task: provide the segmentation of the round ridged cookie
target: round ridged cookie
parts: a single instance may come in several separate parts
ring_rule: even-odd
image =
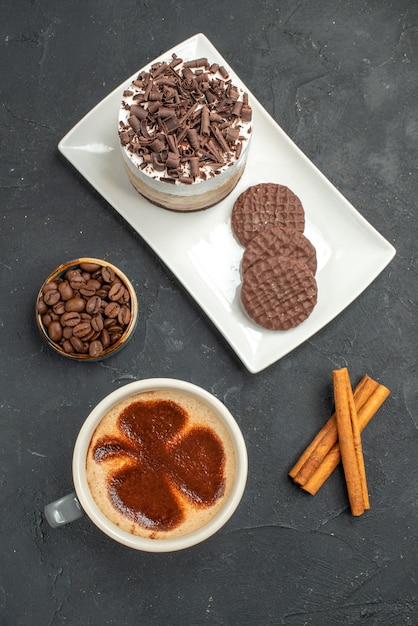
[[[241,268],[243,274],[253,265],[258,261],[262,260],[269,256],[275,256],[279,255],[293,258],[305,263],[315,276],[317,265],[317,260],[315,248],[307,237],[294,229],[280,226],[274,226],[261,231],[250,240],[244,251],[242,259]]]
[[[240,194],[234,204],[231,219],[232,229],[239,242],[245,247],[258,232],[275,225],[293,228],[299,232],[304,232],[305,220],[304,210],[300,199],[288,187],[274,183],[261,183],[250,187]]]
[[[254,264],[244,273],[241,288],[241,302],[248,316],[258,325],[271,330],[286,330],[296,327],[310,315],[317,302],[317,284],[314,276],[307,266],[303,263],[290,257],[280,256],[270,256]]]

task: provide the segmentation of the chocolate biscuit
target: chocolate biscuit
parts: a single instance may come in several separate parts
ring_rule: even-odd
[[[250,187],[240,194],[233,206],[231,221],[233,231],[239,242],[245,247],[258,232],[275,225],[293,228],[303,234],[305,222],[304,210],[300,199],[286,186],[274,183],[261,183]]]
[[[306,264],[292,258],[283,256],[270,256],[257,262],[244,273],[241,290],[241,302],[248,316],[258,325],[271,330],[286,330],[296,327],[310,315],[317,302],[317,284],[314,276]]]
[[[274,226],[261,231],[250,240],[243,254],[241,266],[242,273],[244,273],[253,265],[258,261],[262,260],[269,256],[274,256],[279,255],[293,258],[305,263],[315,276],[317,265],[316,250],[307,237],[294,229],[280,226]]]

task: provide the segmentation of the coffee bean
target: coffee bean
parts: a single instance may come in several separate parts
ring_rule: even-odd
[[[110,285],[103,285],[98,289],[96,291],[96,295],[103,299],[106,299],[109,291],[110,289]]]
[[[79,324],[81,319],[80,314],[76,311],[69,311],[64,313],[61,317],[61,323],[63,326],[74,327]]]
[[[58,315],[63,315],[65,312],[65,306],[64,302],[60,300],[53,306],[53,311]]]
[[[111,326],[113,326],[115,323],[114,319],[110,318],[111,317],[106,317],[104,320],[104,328],[107,329]]]
[[[96,291],[101,288],[101,282],[92,278],[91,278],[87,280],[86,285],[86,286],[93,287],[95,290]]]
[[[99,335],[100,334],[96,331],[90,326],[90,330],[86,335],[82,337],[83,341],[90,343],[91,342],[94,340],[96,340]]]
[[[64,342],[63,340],[62,346],[64,350],[67,354],[73,353],[74,352],[74,348],[71,342],[67,338]]]
[[[76,276],[75,276],[71,279],[70,280],[70,285],[73,289],[78,290],[84,286],[86,281],[85,280],[81,274],[80,274]]]
[[[102,302],[101,298],[97,295],[94,295],[87,300],[86,307],[86,311],[91,314],[97,314],[100,310],[102,307]]]
[[[89,334],[91,330],[91,326],[90,323],[86,321],[87,322],[81,322],[75,326],[74,325],[73,332],[73,336],[80,338],[84,338],[85,337]]]
[[[56,291],[58,289],[58,285],[57,281],[52,281],[43,287],[43,293],[44,295],[48,292],[52,290],[52,291]]]
[[[123,304],[128,304],[130,300],[130,298],[129,291],[124,287],[123,295],[122,296],[119,300],[120,303]]]
[[[124,305],[120,307],[120,310],[118,314],[118,322],[122,325],[124,326],[128,324],[130,320],[131,316],[130,309],[125,305]]]
[[[104,325],[103,318],[101,314],[96,314],[92,319],[91,324],[93,329],[97,331],[99,331],[103,330]]]
[[[117,332],[115,333],[111,333],[110,336],[110,341],[112,345],[117,342],[121,338],[123,333],[121,332]]]
[[[42,321],[44,325],[44,326],[48,328],[52,321],[53,321],[50,313],[48,312],[42,316]]]
[[[120,305],[116,302],[111,302],[105,307],[104,312],[105,316],[109,317],[110,318],[115,318],[118,316],[120,309]]]
[[[48,307],[44,301],[43,297],[42,297],[38,300],[37,307],[37,312],[42,315],[45,314],[48,309]]]
[[[109,299],[113,301],[117,301],[124,296],[124,289],[123,285],[119,282],[115,282],[111,287],[108,294]]]
[[[116,319],[113,319],[114,323],[113,325],[108,327],[108,329],[110,333],[121,332],[123,331],[123,328],[121,324],[120,325]]]
[[[89,346],[89,353],[91,357],[96,358],[103,352],[103,347],[102,343],[98,340],[96,339],[91,342]]]
[[[69,281],[75,277],[81,275],[80,269],[71,269],[66,272],[65,277],[67,280],[68,281]]]
[[[98,264],[87,262],[80,264],[80,269],[84,272],[86,272],[92,274],[100,269],[101,266]]]
[[[74,297],[69,300],[65,303],[65,310],[69,312],[72,311],[80,312],[84,311],[86,306],[86,302],[83,298],[78,296],[79,297]]]
[[[106,266],[102,268],[101,272],[103,279],[106,283],[112,283],[116,277],[112,268],[108,266]]]
[[[67,354],[87,354],[92,358],[98,358],[107,348],[120,340],[131,320],[130,293],[109,265],[102,267],[97,264],[84,263],[68,271],[63,276],[44,285],[37,303],[37,311],[50,339]]]
[[[89,298],[95,295],[96,290],[93,286],[89,285],[87,283],[79,289],[81,295],[82,295]]]
[[[74,291],[67,280],[63,280],[58,286],[58,289],[60,293],[61,297],[62,300],[65,301],[69,300],[74,297]]]
[[[48,306],[52,306],[56,304],[59,300],[60,298],[60,294],[57,288],[52,290],[50,290],[45,293],[44,294],[44,301]]]
[[[71,326],[64,326],[63,329],[63,339],[70,339],[72,336],[73,335],[72,328]]]
[[[101,333],[101,341],[104,348],[106,348],[110,346],[110,335],[107,329],[105,328],[104,328]]]
[[[62,329],[61,324],[57,321],[53,321],[49,324],[48,329],[48,334],[51,340],[54,341],[60,341],[62,337]]]
[[[88,351],[88,349],[81,339],[77,337],[73,336],[69,339],[73,347],[75,352],[79,353],[84,354]]]

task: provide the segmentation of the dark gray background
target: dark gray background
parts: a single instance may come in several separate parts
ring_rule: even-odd
[[[1,360],[0,467],[0,624],[5,625],[255,625],[418,624],[417,585],[417,426],[417,173],[418,3],[414,0],[272,0],[213,2],[194,0],[95,1],[5,0],[1,10],[1,118],[1,280],[0,319]],[[395,259],[360,297],[324,329],[286,357],[257,375],[249,373],[198,307],[144,242],[57,152],[58,141],[88,111],[143,64],[196,32],[204,32],[277,122],[352,204],[398,249]],[[219,397],[238,419],[249,448],[249,480],[243,500],[232,520],[214,538],[188,551],[163,555],[141,554],[114,543],[84,519],[59,530],[51,530],[42,518],[43,505],[71,489],[71,452],[79,428],[91,408],[107,393],[134,379],[156,376],[178,377],[199,384]],[[44,347],[34,324],[34,298],[43,279],[57,265],[80,255],[106,257],[128,273],[138,291],[141,318],[133,341],[118,355],[97,365],[66,362]],[[297,490],[286,473],[332,410],[331,370],[347,364],[354,383],[367,373],[391,388],[391,396],[363,435],[372,509],[359,519],[350,516],[342,473],[338,470],[314,499]]]

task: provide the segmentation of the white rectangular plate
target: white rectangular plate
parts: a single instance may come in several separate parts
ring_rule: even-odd
[[[119,145],[117,118],[123,91],[137,75],[139,70],[105,98],[80,121],[59,143],[59,150],[68,160],[157,253],[171,271],[181,282],[223,335],[250,372],[259,372],[284,356],[326,325],[346,307],[371,283],[393,258],[395,250],[354,208],[305,156],[268,114],[254,97],[249,93],[253,110],[254,129],[245,172],[235,190],[223,201],[208,210],[183,214],[156,207],[140,196],[130,184],[123,168]],[[240,262],[243,250],[236,241],[231,230],[230,219],[233,202],[248,186],[262,182],[280,183],[289,187],[300,197],[305,210],[306,221],[305,234],[316,247],[318,260],[318,302],[311,316],[296,328],[286,331],[266,331],[254,324],[243,311],[240,301]],[[197,34],[165,53],[153,62],[169,59],[173,52],[186,59],[205,57],[228,68],[233,82],[243,84],[219,53],[203,34]]]

